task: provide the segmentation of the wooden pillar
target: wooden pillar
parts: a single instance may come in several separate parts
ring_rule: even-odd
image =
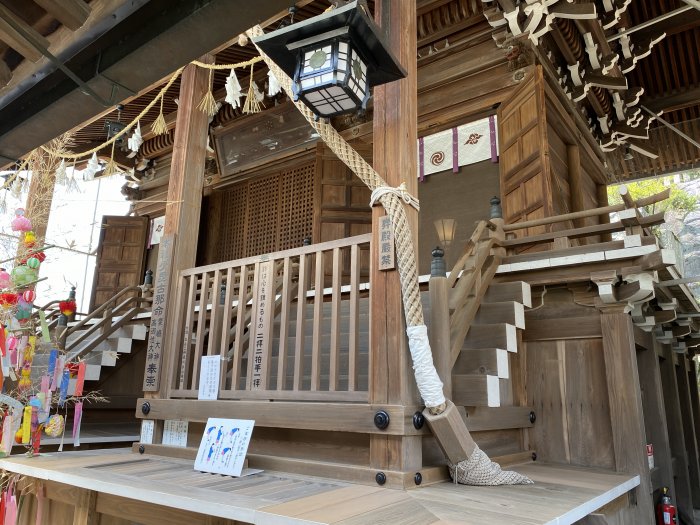
[[[391,49],[407,72],[406,78],[374,89],[373,166],[390,186],[397,187],[404,181],[411,195],[417,195],[417,152],[416,3],[402,0],[378,0],[375,4],[375,18],[384,30]],[[371,379],[369,396],[371,403],[388,403],[404,405],[418,405],[420,401],[413,376],[405,331],[400,283],[398,271],[378,271],[378,257],[379,235],[378,220],[386,213],[380,205],[373,209],[373,245],[371,279]],[[372,435],[370,445],[370,460],[372,468],[407,471],[422,467],[421,437],[413,437]],[[417,224],[417,213],[412,207],[405,207],[409,222],[416,240]]]
[[[690,356],[687,363],[688,369],[690,395],[695,427],[696,442],[699,452],[700,450],[700,393],[698,387],[698,379],[695,360]]]
[[[683,432],[683,421],[681,416],[680,405],[673,353],[669,345],[662,345],[661,377],[664,396],[664,403],[668,428],[669,441],[672,457],[674,476],[675,494],[672,493],[679,509],[688,518],[692,518],[693,509],[691,496],[687,454]]]
[[[686,451],[688,455],[687,459],[690,478],[690,484],[692,501],[695,508],[700,508],[700,467],[698,457],[698,450],[695,429],[695,425],[690,392],[689,377],[687,363],[687,358],[685,354],[677,354],[678,364],[676,371],[680,405]]]
[[[647,443],[653,444],[655,469],[652,473],[651,479],[652,483],[652,490],[655,494],[654,502],[659,495],[655,493],[665,486],[669,487],[671,494],[675,494],[672,463],[672,456],[669,441],[668,429],[663,395],[659,359],[654,347],[657,343],[650,337],[651,343],[650,347],[637,352],[637,358],[641,392],[644,411],[645,426]]]
[[[75,503],[75,507],[73,521],[73,525],[97,525],[100,520],[96,508],[97,492],[85,489],[79,489],[78,497]],[[47,508],[45,512],[49,512]]]
[[[608,390],[616,471],[640,475],[640,485],[637,491],[637,504],[634,510],[635,523],[648,523],[653,512],[650,477],[645,447],[646,441],[642,403],[632,322],[630,316],[624,312],[623,307],[618,305],[602,309],[601,322],[605,366]]]
[[[165,305],[167,304],[163,331],[164,339],[162,350],[163,358],[159,390],[145,395],[156,397],[167,397],[173,357],[170,351],[174,346],[171,338],[174,331],[169,329],[177,321],[174,303],[178,271],[195,266],[205,166],[208,129],[208,116],[197,107],[209,88],[209,71],[190,64],[186,66],[182,74],[167,199],[163,239],[174,241],[170,250],[160,250],[167,260],[161,260],[160,253],[155,280],[156,286],[160,282],[168,283]],[[213,56],[207,55],[199,60],[213,64]],[[165,272],[165,281],[158,276],[161,270]],[[155,439],[159,437],[160,427],[156,426]]]

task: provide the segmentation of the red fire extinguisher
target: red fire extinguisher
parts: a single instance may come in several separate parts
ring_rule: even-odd
[[[672,501],[669,495],[669,491],[668,487],[663,487],[661,499],[657,505],[657,525],[671,525],[677,523],[676,507],[672,503]]]

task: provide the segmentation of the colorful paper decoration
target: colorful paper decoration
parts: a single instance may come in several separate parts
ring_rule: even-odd
[[[2,289],[9,288],[11,283],[10,274],[4,269],[0,269],[0,289]]]
[[[78,448],[80,445],[80,432],[82,419],[83,407],[83,401],[80,402],[76,402],[75,405],[73,421],[73,431],[72,436],[74,441],[73,446]]]
[[[66,316],[70,316],[76,312],[77,308],[76,302],[70,299],[69,300],[61,301],[59,303],[59,310]]]
[[[11,223],[12,230],[15,231],[26,232],[32,230],[32,224],[30,219],[25,216],[25,210],[22,208],[18,208],[15,212],[15,217]]]
[[[13,284],[17,287],[21,287],[26,286],[33,282],[37,281],[38,275],[36,269],[31,268],[27,266],[22,265],[14,268],[11,272],[11,279]]]
[[[26,290],[28,291],[23,292],[22,297],[26,303],[33,303],[36,297],[36,295],[35,291],[31,290]]]
[[[34,269],[38,269],[41,261],[36,257],[31,257],[27,259],[26,265],[30,268]]]
[[[51,437],[56,437],[62,434],[64,429],[64,417],[59,414],[55,414],[50,416],[44,428],[44,432]]]

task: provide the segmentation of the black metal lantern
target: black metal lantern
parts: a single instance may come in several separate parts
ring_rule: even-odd
[[[318,117],[331,117],[365,108],[370,94],[370,88],[405,77],[405,72],[384,43],[381,30],[370,17],[364,0],[357,0],[347,5],[255,39],[255,43],[286,73],[293,78],[293,90],[296,99],[301,99]]]

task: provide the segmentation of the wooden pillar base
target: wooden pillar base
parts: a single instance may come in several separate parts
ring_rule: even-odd
[[[440,447],[445,455],[451,463],[456,464],[470,457],[474,450],[476,445],[470,434],[462,417],[457,408],[452,402],[448,400],[446,410],[438,415],[432,415],[426,408],[423,413]]]

